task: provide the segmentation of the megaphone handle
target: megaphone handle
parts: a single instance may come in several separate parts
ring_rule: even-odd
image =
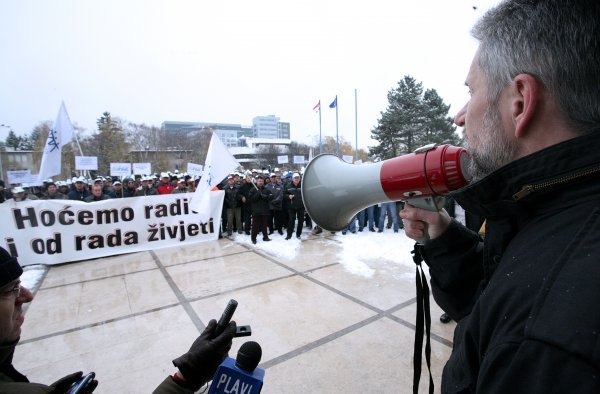
[[[427,210],[434,212],[439,212],[444,206],[445,202],[445,198],[442,196],[426,196],[428,197],[417,198],[407,201],[410,205]],[[425,245],[430,239],[428,232],[428,223],[424,222],[424,234],[423,238],[415,240],[421,245]]]

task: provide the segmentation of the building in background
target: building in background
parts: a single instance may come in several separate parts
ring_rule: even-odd
[[[290,124],[285,122],[280,122],[280,119],[274,115],[270,115],[266,116],[258,116],[253,119],[252,129],[253,133],[252,137],[255,138],[267,139],[271,138],[284,139],[290,139]]]
[[[163,121],[162,126],[166,133],[174,133],[199,132],[205,130],[211,130],[218,135],[221,140],[228,148],[234,157],[246,168],[266,166],[268,161],[273,161],[272,156],[277,152],[286,153],[290,144],[290,122],[280,122],[280,118],[273,115],[253,117],[252,126],[246,126],[239,124],[200,122]]]
[[[209,129],[216,133],[224,144],[228,147],[246,146],[245,140],[248,138],[271,139],[290,139],[290,122],[280,122],[280,119],[274,115],[267,116],[258,116],[253,119],[252,126],[246,126],[238,124],[199,122],[164,121],[161,126],[167,133],[196,132]]]

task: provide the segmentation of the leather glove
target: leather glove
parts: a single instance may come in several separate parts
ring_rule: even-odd
[[[52,389],[51,394],[63,394],[67,393],[71,386],[83,376],[83,372],[79,371],[68,375],[51,384],[50,386]],[[94,379],[90,383],[82,393],[92,393],[98,385],[98,381]]]
[[[188,352],[177,358],[173,362],[185,379],[187,387],[195,391],[207,382],[211,380],[218,367],[226,357],[232,345],[232,340],[236,330],[236,324],[233,320],[220,335],[214,337],[217,324],[216,320],[212,319],[202,333],[193,343]]]

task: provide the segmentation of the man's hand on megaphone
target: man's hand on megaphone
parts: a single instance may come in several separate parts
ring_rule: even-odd
[[[400,216],[403,221],[405,234],[410,238],[417,240],[421,240],[425,238],[425,229],[427,226],[428,239],[435,239],[445,232],[450,224],[452,219],[444,209],[438,212],[430,211],[412,206],[408,201],[400,212]]]

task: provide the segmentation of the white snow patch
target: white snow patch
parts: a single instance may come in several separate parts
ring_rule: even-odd
[[[48,267],[44,265],[30,265],[23,267],[23,273],[20,278],[22,286],[26,287],[28,289],[33,292],[35,292],[39,286],[42,279],[48,269]]]
[[[397,233],[387,229],[382,233],[370,232],[366,230],[353,234],[349,232],[345,235],[338,231],[334,236],[329,234],[321,239],[325,247],[341,244],[341,250],[337,256],[338,261],[348,272],[369,278],[375,274],[375,268],[371,267],[369,262],[377,261],[379,263],[399,264],[409,267],[414,267],[411,252],[413,248],[415,241],[406,237],[402,229]],[[276,233],[269,236],[272,241],[266,242],[262,240],[262,233],[257,238],[257,245],[252,244],[250,236],[243,234],[233,234],[232,238],[235,242],[258,249],[275,258],[292,259],[298,255],[301,242],[305,242],[309,236],[306,232],[302,234],[302,240],[298,240],[294,235],[290,240],[285,240],[285,231],[283,236]],[[406,274],[406,279],[414,279],[414,274]]]
[[[411,253],[415,241],[405,236],[403,229],[396,233],[391,230],[384,231],[383,233],[377,233],[364,231],[353,234],[348,232],[345,236],[337,232],[336,240],[342,243],[343,249],[338,255],[342,265],[350,272],[359,275],[370,277],[375,273],[374,269],[369,266],[368,261],[388,262],[391,264],[398,264],[405,265],[410,267],[414,266]]]

